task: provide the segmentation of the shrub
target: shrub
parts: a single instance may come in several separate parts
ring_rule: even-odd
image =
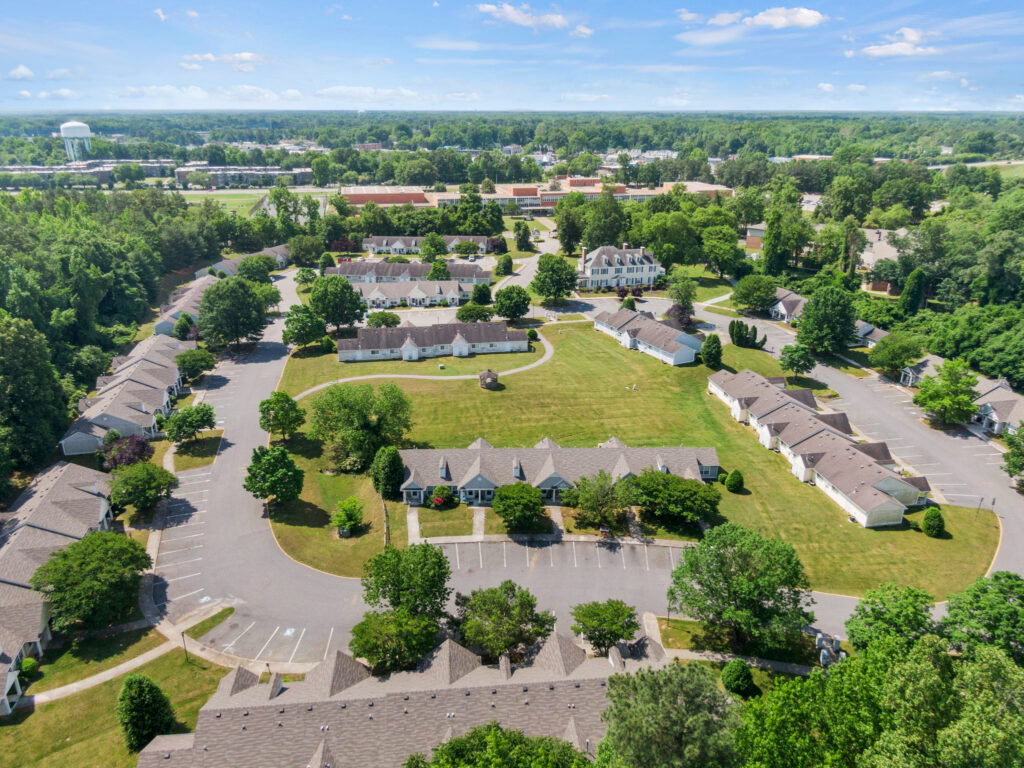
[[[748,665],[740,659],[734,659],[725,665],[721,673],[721,681],[725,689],[730,692],[742,696],[748,694],[754,687],[752,674]]]
[[[176,726],[174,713],[169,700],[162,690],[146,675],[136,673],[127,675],[117,700],[116,713],[124,733],[126,745],[130,751],[137,752],[147,745],[155,736],[170,733]]]
[[[27,657],[22,659],[20,667],[20,677],[22,681],[30,681],[36,677],[39,667],[39,663],[35,658]]]
[[[724,483],[727,490],[732,493],[737,493],[743,490],[744,486],[744,479],[741,472],[737,469],[733,469],[727,476]]]
[[[438,510],[453,505],[455,501],[454,495],[449,487],[445,486],[436,486],[431,494],[426,506]]]
[[[927,510],[923,518],[921,526],[923,531],[927,536],[935,538],[941,536],[945,531],[945,527],[943,515],[939,509],[933,507]]]
[[[332,513],[331,522],[337,528],[342,536],[347,536],[352,530],[360,528],[363,523],[363,505],[356,496],[351,496],[338,502],[336,510]]]
[[[540,489],[526,483],[521,482],[510,485],[502,486],[495,490],[492,502],[492,509],[506,524],[508,528],[513,529],[524,527],[536,523],[544,514],[544,508],[542,496]]]
[[[330,353],[337,350],[336,342],[328,335],[324,335],[319,342],[319,347],[323,353]]]
[[[536,342],[539,338],[539,334],[535,328],[531,328],[527,330],[527,337],[530,342]]]

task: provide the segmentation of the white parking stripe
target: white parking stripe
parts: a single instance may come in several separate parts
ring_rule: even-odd
[[[207,510],[196,510],[193,512],[175,514],[164,516],[167,518],[165,519],[184,518],[193,516],[196,514],[204,513]]]
[[[598,567],[601,568],[600,549],[600,545],[598,544],[594,546],[597,554],[597,559]]]
[[[574,540],[572,543],[573,553],[574,563],[574,567],[578,567],[576,548],[576,543]]]
[[[170,567],[176,567],[185,564],[197,562],[203,559],[202,557],[192,559],[174,563],[161,563],[161,568]]]
[[[507,567],[506,546],[506,544],[503,540],[502,544],[503,550],[503,567]]]
[[[205,533],[198,533],[174,538],[170,539],[163,539],[164,542],[170,542],[183,540],[196,537],[205,536]]]
[[[204,547],[200,544],[190,547],[184,547],[180,549],[170,550],[163,550],[159,553],[162,555],[167,555],[184,551],[189,551]]]
[[[301,632],[297,642],[289,659],[289,664],[293,661],[296,654],[304,636],[305,632],[305,628],[303,628]]]
[[[625,548],[623,545],[620,545],[620,551],[622,562],[622,566],[624,570],[626,567],[626,563],[624,554]]]
[[[334,627],[332,626],[330,630],[329,637],[325,649],[323,659],[326,660],[330,647],[334,632]]]
[[[648,547],[645,541],[644,545],[645,559],[646,566],[646,570],[650,570],[649,560],[648,553]]]
[[[461,568],[460,564],[459,551],[458,545],[456,542],[455,547],[456,560],[456,564],[457,570]]]
[[[224,646],[224,650],[233,647],[236,642],[243,636],[254,626],[256,622],[254,621],[241,632],[241,633],[230,642]]]
[[[204,591],[204,588],[200,588],[200,589],[181,595],[174,597],[169,600],[156,604],[159,606],[167,605],[172,600],[181,600],[185,598],[199,593]]]
[[[197,572],[192,574],[184,576],[174,578],[165,580],[169,583],[181,580],[192,578],[201,575],[201,572]]]
[[[254,658],[258,660],[260,656],[269,645],[272,640],[276,635],[280,628],[278,625],[275,629],[264,645],[257,654]]]
[[[478,549],[480,568],[482,569],[483,567],[482,554],[482,542],[478,542]]]

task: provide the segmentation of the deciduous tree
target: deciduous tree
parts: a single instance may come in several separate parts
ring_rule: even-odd
[[[974,401],[978,394],[974,388],[977,383],[977,376],[970,370],[966,361],[962,359],[955,359],[936,366],[937,376],[924,376],[920,382],[918,390],[913,397],[913,402],[927,412],[932,414],[941,422],[945,424],[965,423],[976,412],[978,407]]]
[[[296,464],[286,449],[280,446],[271,447],[259,446],[254,449],[243,487],[258,499],[267,500],[268,504],[284,504],[298,499],[303,488],[304,472]]]
[[[544,510],[541,490],[527,483],[519,482],[514,484],[499,487],[494,492],[492,503],[492,509],[506,524],[509,529],[516,529],[530,526],[543,518]]]
[[[181,444],[195,439],[201,431],[216,428],[216,417],[213,406],[207,403],[200,403],[195,405],[184,407],[174,412],[164,423],[164,432],[168,439],[177,444]]]
[[[366,322],[367,328],[376,328],[385,327],[390,328],[397,327],[401,322],[401,318],[396,313],[385,311],[378,311],[367,314]]]
[[[837,285],[827,284],[816,289],[806,303],[800,316],[797,337],[798,342],[814,352],[838,352],[846,349],[854,333],[856,315],[849,292]]]
[[[390,444],[379,448],[370,467],[369,473],[375,488],[383,497],[392,499],[400,497],[400,486],[403,480],[405,468],[398,449]]]
[[[404,391],[394,383],[385,383],[376,390],[369,384],[332,386],[313,399],[310,416],[312,436],[337,448],[343,459],[351,457],[355,465],[352,469],[361,469],[370,462],[382,445],[398,445],[412,426],[411,403]]]
[[[149,462],[139,462],[117,467],[111,472],[110,489],[110,499],[113,506],[120,509],[132,506],[139,510],[149,510],[162,500],[169,497],[171,492],[177,485],[177,478],[170,472]]]
[[[305,411],[287,393],[276,391],[259,403],[259,427],[270,434],[281,434],[286,442],[292,434],[299,430],[306,420]]]
[[[529,737],[520,731],[502,728],[497,722],[472,728],[463,735],[450,739],[434,748],[430,760],[420,754],[413,755],[404,763],[404,768],[482,768],[488,766],[508,768],[588,768],[591,764],[587,758],[567,743],[551,737]]]
[[[344,325],[351,326],[362,317],[362,301],[360,296],[351,285],[347,279],[339,275],[325,275],[314,281],[310,296],[310,307],[329,324],[339,329]]]
[[[781,351],[780,358],[780,365],[783,370],[801,375],[809,373],[817,364],[813,354],[809,348],[804,345],[799,344],[784,346]]]
[[[874,589],[868,590],[858,603],[845,625],[849,639],[855,648],[861,650],[884,638],[895,638],[906,643],[907,647],[923,636],[934,631],[935,625],[931,615],[931,608],[935,598],[923,590],[913,587],[904,587],[891,583],[885,583]]]
[[[460,307],[456,312],[456,319],[461,323],[488,322],[492,319],[494,312],[490,307],[483,306],[472,303],[468,303]]]
[[[401,670],[413,669],[436,645],[439,635],[437,623],[429,616],[422,614],[413,614],[403,609],[365,613],[362,620],[353,627],[349,648],[353,655],[368,660],[373,674],[382,675]]]
[[[530,296],[527,290],[520,286],[508,286],[499,290],[495,293],[493,307],[496,314],[510,321],[515,321],[526,315],[530,306]]]
[[[581,636],[592,646],[598,655],[606,655],[610,648],[620,642],[632,639],[640,627],[635,608],[617,599],[610,599],[603,602],[589,602],[576,605],[571,611],[574,621],[571,631]]]
[[[447,281],[451,280],[451,275],[446,261],[438,259],[432,263],[426,277],[427,280],[438,281]]]
[[[679,522],[692,522],[716,515],[721,496],[717,489],[700,481],[682,477],[652,467],[626,481],[624,496],[637,506],[643,514]]]
[[[175,362],[179,370],[186,379],[194,379],[205,372],[213,370],[217,363],[216,357],[207,349],[186,350],[175,357]]]
[[[319,315],[315,309],[307,305],[292,305],[289,309],[284,322],[285,326],[282,337],[285,344],[295,344],[301,346],[306,346],[320,340],[326,333],[326,323],[323,317]]]
[[[535,642],[549,635],[554,628],[555,616],[547,611],[536,611],[537,599],[526,589],[506,579],[497,587],[473,590],[469,595],[457,594],[456,601],[460,628],[467,645],[481,649],[487,658],[496,659],[504,653],[517,657]]]
[[[753,274],[742,277],[737,283],[732,294],[732,301],[739,306],[752,311],[766,311],[776,298],[776,280],[768,275]]]
[[[983,646],[992,646],[1002,650],[1019,665],[1024,665],[1024,578],[1014,572],[998,571],[987,577],[981,577],[962,592],[951,596],[947,605],[947,613],[941,624],[943,633],[958,648],[971,651]]]
[[[898,332],[892,332],[878,341],[868,354],[869,362],[871,366],[879,370],[891,379],[896,379],[903,368],[919,359],[921,355],[922,345],[919,338]]]
[[[427,543],[420,543],[402,550],[390,545],[365,563],[361,582],[364,600],[372,607],[384,610],[403,610],[412,615],[425,615],[437,623],[445,614],[446,606],[452,591],[448,584],[451,574],[450,564],[442,549]]]
[[[218,346],[222,346],[246,340],[255,340],[262,334],[266,320],[266,306],[263,299],[254,289],[253,284],[241,278],[229,277],[215,283],[205,290],[201,299],[198,323],[203,340]]]

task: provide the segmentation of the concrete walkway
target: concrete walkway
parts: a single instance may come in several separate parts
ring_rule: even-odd
[[[475,538],[479,537],[481,541],[485,533],[485,509],[482,507],[472,507],[473,517],[473,521],[472,536]]]

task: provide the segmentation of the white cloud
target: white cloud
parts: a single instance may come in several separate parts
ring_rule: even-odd
[[[200,63],[222,62],[229,65],[239,71],[249,72],[254,70],[256,64],[264,63],[268,60],[262,55],[250,52],[235,53],[216,55],[209,53],[184,55],[179,65],[185,69],[196,70],[201,68]]]
[[[166,101],[182,99],[193,100],[208,98],[209,94],[203,88],[196,86],[185,86],[181,87],[170,85],[152,85],[148,86],[130,86],[122,90],[119,95],[132,99],[151,99]]]
[[[744,19],[744,24],[751,26],[766,26],[775,29],[780,29],[793,27],[804,28],[814,27],[826,21],[828,17],[818,11],[802,7],[789,8],[781,7],[772,7],[753,16]]]
[[[374,67],[389,66],[394,64],[394,60],[390,57],[383,57],[385,58],[367,60],[366,65]]]
[[[608,99],[608,94],[604,94],[583,92],[571,92],[562,94],[562,100],[579,103],[592,103],[602,101]]]
[[[70,79],[73,75],[72,70],[65,68],[59,68],[47,72],[44,77],[48,80],[63,80]]]
[[[901,27],[895,34],[884,36],[891,42],[868,46],[860,50],[863,54],[874,58],[900,56],[932,55],[940,52],[938,48],[931,46],[921,45],[925,37],[923,30],[907,27]]]
[[[676,95],[674,96],[663,96],[656,99],[656,104],[661,107],[672,109],[680,109],[690,105],[690,99],[682,95]]]
[[[295,89],[287,89],[281,92],[281,96],[283,99],[290,100],[301,100],[303,96],[299,90]]]
[[[821,82],[816,85],[818,89],[824,92],[834,92],[834,85],[830,83]]]
[[[8,73],[8,79],[15,80],[30,80],[34,78],[34,72],[25,65],[24,64],[20,64]]]
[[[698,23],[703,20],[703,16],[700,14],[692,12],[685,8],[676,9],[676,14],[680,21],[687,23]]]
[[[21,90],[17,92],[20,99],[28,99],[32,98],[31,92],[27,90]]]
[[[674,37],[680,41],[696,46],[712,46],[737,40],[746,32],[742,26],[734,25],[725,27],[692,29],[678,34]]]
[[[419,40],[415,42],[415,46],[422,49],[431,50],[456,51],[475,51],[480,50],[484,47],[481,43],[470,40],[454,40],[446,38],[436,37],[432,37]]]
[[[709,19],[707,23],[710,25],[719,26],[724,26],[734,24],[740,20],[743,16],[742,12],[720,12]]]
[[[186,10],[186,15],[190,18],[197,18],[201,15],[196,11],[194,10],[189,9],[191,10]]]
[[[183,61],[178,64],[180,68],[192,71],[201,70],[202,66],[197,63]]]
[[[232,101],[255,102],[263,102],[276,101],[278,97],[277,93],[265,88],[249,85],[236,85],[227,87],[217,87],[217,94],[218,98],[225,98]]]
[[[516,7],[509,3],[503,3],[499,5],[484,3],[476,6],[477,10],[482,13],[491,16],[494,20],[530,28],[536,31],[540,29],[563,29],[568,27],[569,23],[567,18],[559,13],[535,14],[527,3]]]
[[[40,99],[47,99],[70,100],[81,98],[80,94],[72,90],[65,88],[62,88],[51,91],[41,91],[36,95]]]
[[[433,5],[433,7],[439,7],[440,5],[440,3],[436,0],[434,0]]]
[[[194,62],[213,62],[217,61],[217,57],[211,53],[207,53],[205,54],[187,54],[182,57],[183,61]]]
[[[948,70],[938,70],[919,76],[917,80],[924,82],[932,82],[952,80],[959,76],[955,73]]]
[[[475,102],[480,100],[479,94],[475,92],[451,92],[445,94],[444,98],[450,101],[463,102]]]
[[[367,86],[336,85],[315,91],[315,95],[320,98],[340,100],[355,104],[401,103],[418,98],[418,93],[405,88],[379,88]]]
[[[1012,103],[1017,103],[1024,104],[1024,94],[1016,94],[1008,100]]]
[[[578,24],[570,33],[570,37],[589,38],[593,33],[593,29],[583,24]]]
[[[843,55],[847,58],[852,58],[856,55],[856,51],[852,50],[844,50]]]
[[[163,12],[161,8],[157,8],[152,11],[157,17],[160,22],[166,21],[169,16]]]
[[[847,90],[854,92],[863,92],[867,90],[867,86],[862,84],[850,84],[846,86]]]

